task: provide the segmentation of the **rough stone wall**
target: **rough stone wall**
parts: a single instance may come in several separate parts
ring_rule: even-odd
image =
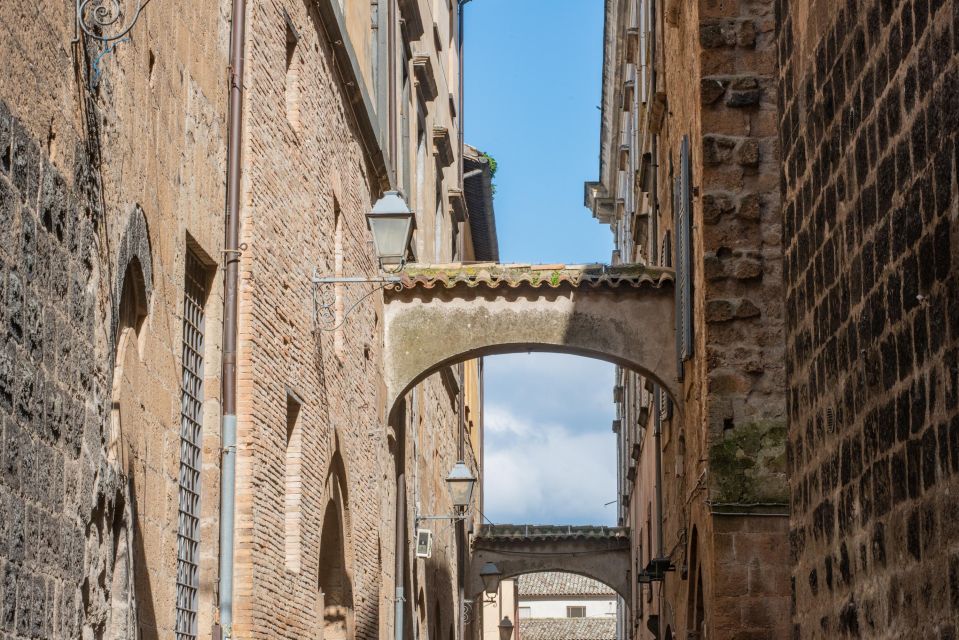
[[[87,619],[105,615],[101,608],[108,593],[92,592],[85,603],[80,591],[88,574],[86,561],[107,563],[112,575],[112,559],[101,558],[110,552],[93,542],[90,554],[84,546],[89,526],[112,521],[116,494],[123,489],[113,474],[97,474],[103,466],[100,423],[104,408],[86,400],[98,375],[102,378],[104,367],[96,362],[97,348],[94,323],[95,297],[86,287],[92,277],[96,219],[78,214],[79,202],[38,142],[20,119],[11,115],[6,103],[0,103],[0,216],[0,292],[2,296],[3,350],[0,359],[0,413],[3,425],[0,473],[0,570],[2,574],[0,628],[12,638],[78,636]],[[41,183],[60,186],[37,206]],[[42,223],[47,211],[53,226]],[[93,509],[111,512],[98,518]],[[83,173],[77,179],[91,179]]]
[[[779,37],[787,312],[794,617],[795,638],[882,637],[955,637],[959,592],[956,491],[959,466],[959,414],[957,410],[957,342],[959,338],[959,288],[955,118],[959,110],[959,3],[948,1],[813,2],[779,0],[777,7],[781,22]]]
[[[694,358],[685,365],[684,412],[663,423],[664,552],[677,564],[677,573],[668,575],[663,592],[671,606],[659,612],[661,627],[669,624],[674,633],[697,632],[695,605],[698,573],[703,572],[703,627],[708,637],[741,637],[746,634],[784,635],[788,622],[788,567],[776,549],[786,543],[786,523],[783,517],[742,515],[758,508],[783,511],[786,501],[784,450],[785,427],[782,354],[782,290],[776,126],[774,27],[771,2],[667,3],[658,67],[668,106],[659,140],[660,208],[658,248],[666,231],[676,247],[672,201],[673,177],[680,175],[680,146],[684,134],[690,137],[693,191]],[[636,504],[640,530],[656,525],[644,515],[655,503],[649,470]],[[653,463],[645,445],[640,467]],[[698,71],[699,83],[688,82],[690,68]]]
[[[659,586],[645,587],[633,605],[634,613],[658,614],[660,627],[678,634],[705,632],[707,637],[785,637],[789,623],[789,560],[779,551],[787,544],[786,424],[783,349],[783,291],[775,69],[776,47],[773,1],[737,2],[705,0],[693,3],[675,2],[656,3],[665,12],[657,26],[656,68],[665,106],[656,161],[659,175],[657,237],[650,244],[660,250],[665,233],[670,233],[675,267],[673,180],[680,172],[680,144],[689,135],[692,161],[693,283],[694,356],[686,365],[682,389],[683,413],[663,422],[663,551],[678,568]],[[637,545],[644,546],[640,569],[657,549],[653,441],[654,406],[651,401],[645,431],[626,443],[641,443],[630,510]],[[704,626],[696,625],[696,583],[699,570],[703,575]],[[643,396],[639,386],[625,392],[628,399]],[[627,410],[628,424],[645,414]],[[648,132],[643,151],[651,151]],[[659,593],[669,605],[660,609]]]
[[[1,632],[9,638],[131,638],[136,625],[145,638],[172,634],[175,592],[183,271],[187,236],[204,256],[219,258],[223,195],[226,29],[221,18],[225,2],[193,6],[178,12],[154,5],[146,9],[129,37],[107,53],[91,38],[74,45],[74,7],[65,3],[6,3],[0,10],[0,57],[8,63],[0,76],[0,234],[0,290],[3,345],[0,403],[3,423],[0,501]],[[211,280],[207,319],[202,488],[200,634],[208,638],[212,627],[216,576],[220,282]],[[119,315],[126,268],[136,258],[142,273],[142,323],[134,340],[121,340]],[[114,417],[122,417],[121,458],[108,455]]]
[[[375,275],[378,270],[364,216],[381,193],[356,125],[357,114],[335,64],[326,26],[312,4],[294,0],[274,0],[250,3],[246,49],[244,177],[238,377],[238,470],[236,634],[245,638],[318,638],[323,621],[317,606],[323,522],[330,497],[328,480],[335,453],[342,459],[348,498],[348,514],[344,514],[346,572],[351,585],[353,626],[356,638],[392,638],[394,587],[395,474],[398,464],[407,470],[408,531],[412,531],[416,496],[423,502],[421,512],[449,513],[445,476],[455,461],[456,410],[438,375],[418,386],[420,425],[407,423],[406,435],[387,428],[382,371],[382,299],[376,292],[349,314],[341,328],[332,329],[355,300],[374,290],[371,285],[338,286],[324,293],[334,301],[336,321],[322,324],[331,331],[316,330],[311,275]],[[426,568],[413,562],[411,533],[407,564],[413,585],[424,585],[424,603],[416,601],[417,591],[406,594],[415,618],[433,625],[435,598],[439,598],[444,626],[452,624],[456,566],[447,533],[437,534],[437,552]],[[291,536],[287,455],[287,397],[300,403],[298,422],[302,439],[296,461],[300,475],[294,484],[301,497],[293,509],[298,531]],[[419,462],[419,486],[413,482],[412,429],[419,429],[426,457]],[[285,12],[300,37],[288,59]],[[432,214],[436,207],[431,187],[419,209]],[[396,438],[405,438],[406,460],[397,462]],[[427,141],[438,117],[429,107],[426,123]],[[429,225],[424,225],[425,246],[433,247]],[[449,524],[431,523],[433,530],[449,532]],[[352,29],[370,29],[368,17]],[[295,79],[287,70],[288,60],[299,72]]]

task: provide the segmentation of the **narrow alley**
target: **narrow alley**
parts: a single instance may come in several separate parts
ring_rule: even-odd
[[[0,2],[0,541],[0,640],[786,640],[959,638],[959,0],[91,0],[20,2]]]

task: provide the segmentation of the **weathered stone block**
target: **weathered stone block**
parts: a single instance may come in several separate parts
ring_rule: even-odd
[[[754,139],[744,139],[739,145],[737,152],[737,159],[738,163],[744,166],[754,167],[758,165],[760,160],[760,146],[758,141]]]
[[[757,221],[761,219],[764,209],[764,198],[762,194],[754,193],[743,195],[740,200],[736,215],[738,219],[749,221]]]
[[[735,204],[730,194],[722,193],[708,193],[703,195],[703,221],[707,224],[712,224],[718,221],[723,214],[729,213],[735,210]]]
[[[703,162],[707,165],[717,165],[729,162],[733,158],[733,153],[737,146],[736,139],[725,136],[708,134],[703,137]]]
[[[700,83],[700,88],[701,104],[708,105],[715,103],[726,91],[726,83],[722,80],[715,78],[703,78]]]
[[[35,206],[38,190],[40,167],[40,150],[28,132],[18,120],[13,119],[11,126],[11,167],[10,176],[14,186],[19,193],[23,203],[29,206]]]

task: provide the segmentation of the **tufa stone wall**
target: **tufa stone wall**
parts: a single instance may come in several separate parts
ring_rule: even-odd
[[[102,527],[108,535],[114,520],[126,520],[122,506],[124,487],[117,474],[106,472],[100,441],[100,424],[104,407],[90,400],[97,378],[104,370],[96,364],[95,297],[88,286],[94,277],[95,226],[98,221],[51,162],[43,147],[0,101],[0,317],[3,339],[0,354],[0,420],[3,424],[0,463],[0,629],[11,638],[79,637],[81,628],[110,615],[104,606],[110,593],[96,581],[98,571],[89,565],[101,563],[110,577],[114,571],[109,540],[103,547],[88,535]],[[92,185],[93,177],[81,163],[76,177],[79,188]]]
[[[955,637],[959,594],[959,514],[955,497],[959,484],[959,430],[957,348],[959,341],[959,226],[957,220],[955,119],[959,109],[959,2],[926,0],[847,2],[778,0],[780,68],[779,72],[784,220],[789,398],[789,468],[792,492],[793,636],[797,638],[884,637]]]
[[[211,278],[222,236],[226,26],[221,20],[226,2],[192,5],[179,11],[147,6],[129,37],[108,51],[88,37],[74,44],[74,7],[64,3],[42,2],[0,6],[0,58],[9,62],[0,76],[0,426],[0,603],[0,634],[10,638],[147,638],[172,636],[175,617],[182,313],[185,256],[188,245],[211,267],[208,287],[204,377],[201,491],[199,636],[209,638],[214,623],[217,540],[219,341],[219,280]]]

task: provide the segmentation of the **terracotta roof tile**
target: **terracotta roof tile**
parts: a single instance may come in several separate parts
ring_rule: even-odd
[[[629,538],[629,529],[624,527],[613,527],[589,525],[584,526],[507,524],[483,525],[477,533],[476,539],[491,542],[581,540],[591,539],[596,540],[621,541],[628,544]]]
[[[584,596],[607,595],[615,598],[615,591],[606,585],[594,579],[575,574],[563,572],[538,572],[519,576],[517,580],[520,597],[539,596]]]
[[[460,286],[496,288],[500,286],[515,287],[523,286],[556,288],[562,285],[600,287],[660,287],[665,283],[672,283],[674,279],[673,270],[637,264],[611,266],[599,264],[577,265],[553,264],[504,264],[489,262],[485,263],[408,264],[400,274],[404,288],[416,287],[429,288],[440,286],[447,288]]]
[[[616,621],[614,617],[587,617],[583,618],[526,618],[520,620],[520,630],[519,637],[523,640],[614,640],[616,636]]]

